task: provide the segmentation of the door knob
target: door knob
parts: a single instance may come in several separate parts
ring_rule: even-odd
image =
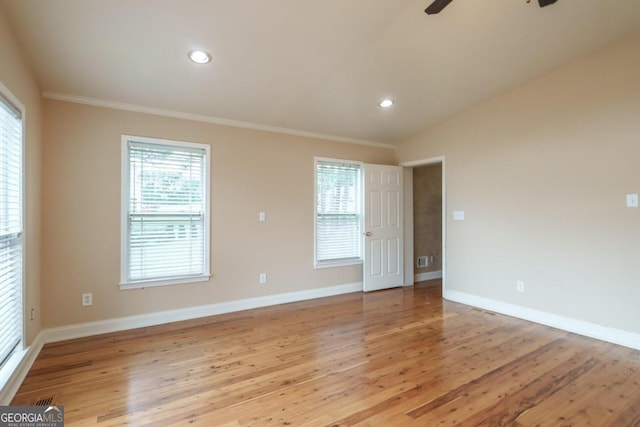
[[[368,237],[369,237],[373,234],[369,231],[368,231],[363,234]]]

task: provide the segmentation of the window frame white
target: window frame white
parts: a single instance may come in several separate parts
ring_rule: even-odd
[[[208,281],[211,277],[210,268],[210,220],[211,212],[210,198],[211,176],[211,147],[207,144],[122,134],[121,139],[121,246],[120,250],[121,256],[121,276],[119,285],[121,290],[136,289],[159,286],[174,285]],[[200,275],[181,276],[164,279],[138,280],[129,280],[129,223],[130,177],[129,142],[136,142],[171,147],[182,147],[200,149],[205,151],[204,204],[204,273]]]
[[[21,321],[20,330],[20,340],[12,353],[10,353],[4,362],[0,367],[0,390],[2,390],[12,379],[21,362],[27,354],[26,332],[27,326],[26,311],[26,287],[27,241],[26,237],[28,233],[26,225],[26,145],[26,135],[27,113],[26,108],[7,86],[0,82],[0,94],[13,108],[19,112],[21,123],[21,178],[20,182],[21,188],[21,231],[19,235],[21,250],[21,271],[20,296],[21,300],[19,305],[20,309],[19,317]]]
[[[364,226],[364,163],[365,162],[316,156],[314,159],[314,169],[313,173],[314,181],[314,199],[313,203],[314,227],[314,269],[319,269],[358,265],[363,265],[363,260],[364,240],[362,235],[362,231]],[[359,238],[360,250],[360,258],[342,258],[330,260],[318,260],[318,162],[331,162],[358,165],[360,170],[359,204],[360,209],[359,216],[359,226],[360,234]]]

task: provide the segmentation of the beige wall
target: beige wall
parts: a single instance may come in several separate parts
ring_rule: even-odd
[[[26,336],[27,344],[30,344],[41,329],[40,296],[40,167],[41,145],[41,104],[40,91],[36,82],[30,71],[28,66],[11,31],[3,9],[0,6],[0,80],[25,107],[24,117],[25,129],[25,190],[25,286],[24,297]],[[34,321],[30,320],[30,310],[34,309]]]
[[[433,164],[414,168],[413,173],[413,211],[414,245],[413,255],[414,274],[418,274],[428,272],[441,271],[442,265],[442,164]],[[427,256],[429,261],[428,267],[417,267],[417,258],[421,256]]]
[[[43,277],[45,305],[45,327],[52,327],[209,304],[252,297],[360,282],[362,278],[360,266],[313,270],[314,156],[359,160],[374,163],[395,164],[395,151],[391,149],[341,143],[209,124],[49,100],[44,100],[44,133],[46,137],[43,160],[44,192]],[[154,137],[210,144],[212,152],[212,186],[211,269],[214,276],[209,282],[122,291],[118,288],[120,263],[120,134]],[[81,295],[84,291],[93,293],[94,306],[81,307]],[[257,283],[260,272],[268,273],[268,284]],[[266,211],[266,222],[258,222],[258,211]]]
[[[401,163],[442,155],[446,155],[447,241],[446,287],[450,289],[632,332],[640,333],[640,209],[625,208],[625,193],[640,193],[640,39],[639,35],[567,66],[456,117],[401,145],[397,153]],[[451,221],[452,210],[465,210],[466,221]],[[516,293],[516,280],[525,281],[526,293]]]
[[[0,79],[26,107],[26,223],[26,310],[35,309],[35,319],[26,321],[27,341],[31,342],[43,326],[50,327],[361,281],[360,267],[313,270],[313,155],[395,164],[392,150],[268,133],[45,100],[43,117],[39,89],[0,9]],[[399,146],[398,160],[405,162],[447,155],[447,288],[629,331],[640,332],[640,223],[640,210],[624,208],[624,194],[640,191],[640,142],[640,82],[640,35],[568,66],[458,116]],[[119,291],[120,137],[122,133],[212,144],[212,278],[208,283]],[[82,308],[79,301],[81,292],[93,292],[94,306]],[[452,210],[466,210],[465,222],[451,222]],[[266,270],[270,283],[258,285],[257,274]],[[515,280],[525,280],[526,293],[515,292]],[[256,213],[267,211],[267,221],[259,224]]]

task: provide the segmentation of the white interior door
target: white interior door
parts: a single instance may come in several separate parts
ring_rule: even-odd
[[[365,244],[363,266],[363,288],[364,292],[402,286],[404,281],[403,273],[403,167],[366,164],[364,168],[364,240]]]

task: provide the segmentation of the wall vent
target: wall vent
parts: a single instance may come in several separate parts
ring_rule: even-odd
[[[424,268],[428,266],[428,257],[426,256],[421,256],[417,258],[417,267],[420,268]]]

